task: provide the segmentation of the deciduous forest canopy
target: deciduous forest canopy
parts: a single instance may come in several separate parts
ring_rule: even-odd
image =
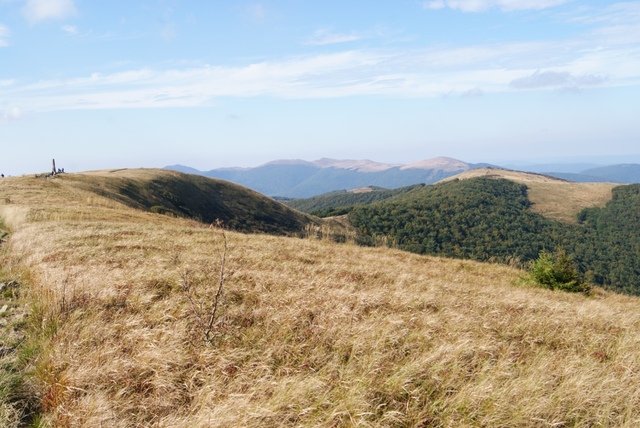
[[[530,204],[525,185],[502,179],[477,178],[469,180],[457,180],[420,188],[380,203],[354,207],[350,210],[348,218],[361,233],[360,242],[371,245],[384,236],[390,244],[411,252],[484,261],[525,262],[535,259],[541,251],[562,248],[574,256],[582,274],[601,286],[625,293],[640,294],[640,271],[634,262],[640,258],[640,240],[637,232],[640,219],[640,184],[614,187],[612,200],[603,208],[588,208],[580,212],[577,224],[569,224],[549,219],[530,210]]]

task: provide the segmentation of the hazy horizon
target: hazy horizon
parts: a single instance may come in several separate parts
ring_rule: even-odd
[[[558,165],[575,165],[584,164],[602,166],[636,163],[640,165],[640,155],[615,156],[587,157],[543,158],[525,159],[512,159],[482,160],[470,161],[466,159],[456,158],[444,155],[421,159],[415,159],[404,162],[389,162],[382,159],[373,159],[361,157],[357,158],[342,159],[323,156],[319,158],[307,159],[288,157],[273,159],[257,164],[248,164],[241,161],[236,164],[199,168],[191,165],[176,163],[165,165],[163,167],[175,165],[179,165],[196,169],[203,171],[208,170],[222,168],[254,168],[271,162],[291,160],[296,161],[314,162],[322,159],[351,160],[357,161],[362,160],[366,160],[378,163],[401,164],[416,162],[441,157],[450,158],[472,164],[484,163],[507,167],[511,165],[515,166]]]
[[[474,161],[443,155],[432,158],[445,157],[472,164],[484,163],[512,169],[541,167],[546,165],[569,166],[585,165],[585,170],[589,167],[597,167],[624,164],[640,164],[640,155],[632,156],[578,157],[554,158],[527,159],[483,160]],[[344,159],[332,158],[324,156],[319,158],[309,159],[304,159],[288,157],[268,160],[263,162],[253,164],[240,161],[236,164],[204,166],[198,166],[176,162],[171,162],[160,165],[120,166],[125,162],[120,163],[116,162],[112,165],[108,165],[101,168],[70,169],[65,166],[64,159],[56,159],[56,166],[64,168],[66,173],[76,173],[95,170],[106,169],[133,168],[163,168],[175,166],[181,166],[195,169],[204,172],[217,169],[236,168],[248,169],[259,167],[268,163],[287,160],[313,162],[325,158],[340,160],[352,160],[356,161],[365,160],[383,164],[401,164],[417,162],[433,158],[415,159],[404,162],[390,162],[380,159],[356,158]],[[39,173],[45,173],[51,170],[51,159],[42,159],[41,166],[36,170],[23,172],[16,174],[3,173],[6,177],[27,175]],[[563,172],[561,171],[549,170],[546,172]]]

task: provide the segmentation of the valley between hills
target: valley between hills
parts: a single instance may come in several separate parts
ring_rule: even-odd
[[[464,219],[477,237],[504,213],[512,224],[526,224],[523,242],[542,231],[568,244],[566,230],[585,230],[575,254],[598,274],[597,258],[588,258],[590,239],[617,239],[635,228],[636,185],[570,183],[530,174],[477,169],[433,186],[423,186],[349,209],[343,216],[322,218],[289,207],[249,189],[220,180],[165,170],[112,170],[41,177],[28,176],[0,179],[1,265],[0,426],[109,427],[347,426],[396,427],[420,426],[545,427],[637,426],[640,422],[640,320],[637,297],[594,285],[589,293],[570,293],[538,287],[527,276],[525,260],[492,255],[481,261],[467,260],[464,251],[480,259],[477,241],[467,247],[455,240],[466,229],[457,227],[412,241],[419,232],[408,219],[401,229],[388,222],[435,207],[450,207],[452,219],[458,210],[485,201],[484,222],[477,222],[470,209]],[[432,242],[440,246],[441,255],[429,254]],[[620,279],[634,273],[620,268]],[[505,250],[525,248],[517,242]]]

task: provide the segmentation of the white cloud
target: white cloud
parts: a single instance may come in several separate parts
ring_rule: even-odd
[[[344,43],[349,42],[356,41],[362,39],[362,37],[356,34],[336,33],[330,31],[326,29],[322,29],[315,32],[313,36],[306,41],[305,44],[319,46],[324,45]]]
[[[484,95],[484,91],[481,89],[476,87],[463,92],[461,95],[462,97],[469,98],[480,97]]]
[[[525,89],[563,86],[567,85],[572,79],[571,73],[565,72],[557,72],[549,71],[541,72],[538,70],[528,76],[517,78],[510,82],[510,85],[518,89]]]
[[[0,47],[5,47],[9,46],[9,42],[7,40],[10,34],[9,28],[4,25],[0,24]]]
[[[579,76],[575,76],[566,71],[562,72],[549,71],[541,72],[537,69],[533,74],[515,79],[510,82],[511,86],[517,89],[557,88],[562,89],[578,89],[585,86],[591,86],[603,84],[608,80],[607,76],[596,74],[584,74]]]
[[[64,25],[61,27],[63,31],[70,35],[77,35],[78,33],[77,27],[73,25]]]
[[[585,75],[574,77],[574,82],[579,86],[587,86],[600,85],[604,83],[608,80],[608,76],[595,74],[585,74]]]
[[[539,10],[558,6],[574,0],[429,0],[422,3],[425,9],[436,10],[448,8],[465,12],[478,12],[494,8],[498,8],[504,11],[527,10]]]
[[[210,105],[219,97],[331,98],[364,95],[382,95],[394,97],[440,97],[448,93],[466,97],[521,90],[534,91],[577,90],[594,86],[619,87],[640,85],[640,57],[637,45],[629,38],[613,44],[608,38],[604,44],[600,30],[614,23],[627,24],[621,13],[616,13],[614,19],[589,23],[589,30],[577,37],[565,40],[483,44],[467,46],[440,46],[411,50],[349,50],[330,54],[282,57],[267,61],[234,66],[222,64],[211,66],[185,66],[167,70],[144,68],[108,74],[99,73],[70,79],[33,82],[13,81],[2,87],[3,101],[9,105],[18,105],[29,111],[112,108],[136,108]],[[321,30],[309,41],[316,43],[338,43],[357,36]],[[603,11],[594,9],[590,12],[595,16]]]
[[[69,17],[75,15],[76,11],[73,0],[28,0],[22,10],[23,14],[30,23],[35,24],[48,19],[64,19]]]
[[[17,120],[21,118],[22,116],[22,112],[18,107],[2,108],[0,106],[0,122],[7,122]]]
[[[443,9],[447,6],[444,0],[434,0],[430,1],[425,1],[422,6],[426,9],[437,10]]]
[[[576,9],[576,15],[569,21],[574,22],[590,24],[607,24],[605,25],[637,23],[640,16],[640,2],[635,1],[633,2],[621,2],[612,4],[597,10],[588,7]]]
[[[633,58],[623,53],[603,58],[599,61],[579,55],[574,58],[562,58],[563,66],[551,71],[537,71],[528,64],[537,64],[561,51],[566,51],[566,45],[540,44],[511,44],[471,47],[458,49],[446,48],[398,53],[390,51],[348,51],[331,54],[286,58],[275,61],[258,62],[237,67],[221,66],[207,66],[167,70],[140,69],[108,74],[95,74],[75,79],[43,81],[24,86],[13,85],[4,91],[11,103],[24,106],[36,111],[76,109],[172,107],[210,105],[217,97],[240,97],[269,96],[281,98],[331,98],[361,95],[382,95],[400,97],[438,97],[448,93],[456,93],[466,97],[486,95],[515,89],[542,90],[612,84],[602,65],[612,64],[616,71],[628,69],[631,84],[640,80],[640,58]],[[591,57],[598,54],[590,51]],[[625,83],[617,80],[618,86]]]
[[[640,43],[640,27],[637,22],[640,22],[640,2],[617,3],[596,11],[588,9],[569,20],[575,23],[591,25],[598,25],[594,31],[594,36],[599,38],[603,42],[614,44]]]

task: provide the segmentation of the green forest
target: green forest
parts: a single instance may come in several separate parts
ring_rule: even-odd
[[[381,201],[416,190],[425,186],[424,184],[415,184],[417,185],[408,186],[395,189],[373,188],[371,191],[358,193],[344,190],[336,191],[309,198],[288,200],[285,204],[295,209],[320,217],[325,217],[348,214],[355,206],[362,205],[367,205],[372,203]]]
[[[571,247],[582,271],[591,274],[595,283],[626,293],[640,295],[640,185],[634,184],[614,187],[612,200],[603,208],[592,208],[583,210],[578,216],[580,227],[573,228]]]
[[[415,253],[508,263],[526,263],[537,258],[541,251],[554,251],[561,248],[573,257],[582,275],[595,284],[620,292],[640,295],[640,270],[636,261],[640,259],[640,185],[619,186],[614,189],[612,200],[603,208],[584,209],[578,216],[578,224],[567,224],[548,219],[531,211],[526,186],[504,179],[478,178],[467,180],[458,180],[417,188],[378,203],[353,207],[348,214],[349,221],[359,230],[359,243],[370,245],[383,241],[392,246]]]

